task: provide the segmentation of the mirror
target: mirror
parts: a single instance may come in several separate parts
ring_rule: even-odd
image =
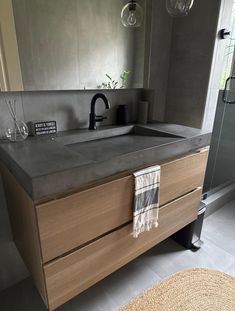
[[[235,76],[231,76],[226,80],[225,87],[223,93],[223,99],[224,103],[231,104],[235,104]]]
[[[6,2],[11,2],[18,52],[20,72],[22,78],[23,90],[27,91],[40,90],[62,90],[110,88],[142,88],[144,81],[144,69],[147,56],[145,52],[147,48],[146,35],[146,12],[148,8],[148,0],[137,0],[144,12],[144,20],[140,28],[125,28],[121,22],[121,10],[128,0],[14,0],[0,0]],[[5,31],[2,26],[2,37],[6,36]]]

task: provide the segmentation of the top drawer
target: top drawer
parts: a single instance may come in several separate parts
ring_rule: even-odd
[[[43,262],[51,260],[99,236],[132,220],[132,214],[134,183],[132,175],[109,182],[69,196],[40,205],[36,207]],[[208,149],[203,151],[185,156],[176,160],[162,164],[161,169],[160,200],[160,205],[163,205],[189,192],[202,185],[207,161]]]
[[[163,205],[187,193],[203,184],[206,167],[208,155],[208,149],[204,149],[199,152],[165,163],[161,165],[161,170],[160,193],[160,205]]]

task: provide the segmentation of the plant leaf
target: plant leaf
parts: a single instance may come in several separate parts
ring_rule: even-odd
[[[106,77],[110,80],[112,81],[112,77],[111,79],[110,75],[106,74]]]

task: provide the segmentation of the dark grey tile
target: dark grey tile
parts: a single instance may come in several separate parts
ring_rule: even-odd
[[[87,290],[82,293],[66,303],[57,309],[59,311],[73,311],[77,310],[82,311],[113,311],[117,310],[117,306],[115,302],[109,294],[107,293],[106,288],[105,281],[101,281]]]
[[[180,124],[193,127],[200,128],[203,120],[204,106],[203,104],[206,99],[206,90],[202,91],[201,89],[179,88],[168,88],[166,105],[165,112],[165,122]]]
[[[0,260],[0,291],[5,289],[19,282],[29,276],[29,273],[25,266],[22,259],[19,254],[13,241],[4,240],[0,238],[1,251]]]
[[[203,239],[204,243],[200,250],[196,252],[192,252],[191,250],[187,250],[174,241],[169,239],[162,243],[158,246],[153,249],[142,256],[143,262],[156,272],[160,276],[164,278],[172,274],[185,269],[197,267],[211,268],[218,269],[224,272],[234,261],[234,256],[221,249],[205,238]]]
[[[0,295],[0,309],[4,311],[47,311],[47,308],[45,306],[36,289],[33,285],[32,280],[29,278],[13,286],[8,289],[1,292]]]
[[[77,310],[82,311],[115,311],[120,307],[145,289],[149,287],[160,280],[160,277],[152,270],[148,267],[144,265],[140,259],[137,259],[117,271],[102,281],[98,283],[76,297],[59,308],[58,311],[73,311]],[[33,285],[31,279],[26,279],[26,280],[0,293],[0,304],[3,308],[4,311],[16,311],[20,310],[29,311],[45,311],[46,309],[39,295]]]
[[[220,209],[215,213],[206,219],[204,224],[203,231],[203,237],[205,237],[214,244],[218,247],[235,256],[235,232],[234,227],[235,221],[235,201],[233,200],[225,205],[224,207]]]
[[[124,304],[147,288],[158,282],[161,278],[152,269],[143,262],[142,257],[135,260],[115,273],[109,278],[107,278],[106,283],[107,287],[107,291],[115,302],[120,307]]]
[[[190,13],[189,16],[181,19],[174,19],[173,26],[171,52],[171,64],[169,74],[169,86],[174,88],[176,87],[206,89],[208,84],[212,55],[213,57],[215,34],[217,26],[217,22],[220,6],[219,1],[207,2],[209,1],[196,1],[193,8]]]
[[[7,207],[4,193],[2,181],[0,175],[0,291],[5,289],[19,282],[29,276],[29,274],[19,254],[13,241],[7,209]]]
[[[144,265],[140,259],[136,259],[124,267],[115,272],[105,279],[97,284],[67,303],[60,309],[62,311],[67,310],[63,308],[68,308],[68,310],[77,310],[76,308],[79,308],[79,311],[98,311],[96,310],[105,311],[116,311],[120,307],[126,303],[131,299],[140,293],[145,289],[149,287],[160,280],[160,277],[152,270],[148,267]]]
[[[46,311],[47,309],[39,295],[30,278],[29,278],[0,293],[0,302],[1,310],[8,311]],[[75,298],[70,301],[56,310],[65,311],[73,311],[77,310],[82,311],[113,311],[118,309],[115,303],[109,296],[105,291],[104,284],[100,282]]]

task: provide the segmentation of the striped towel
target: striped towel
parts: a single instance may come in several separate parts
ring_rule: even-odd
[[[151,230],[154,227],[158,227],[158,220],[159,198],[160,176],[160,166],[154,166],[134,173],[135,183],[135,196],[134,200],[133,223],[133,232],[132,234],[134,238],[138,237],[140,233]]]

